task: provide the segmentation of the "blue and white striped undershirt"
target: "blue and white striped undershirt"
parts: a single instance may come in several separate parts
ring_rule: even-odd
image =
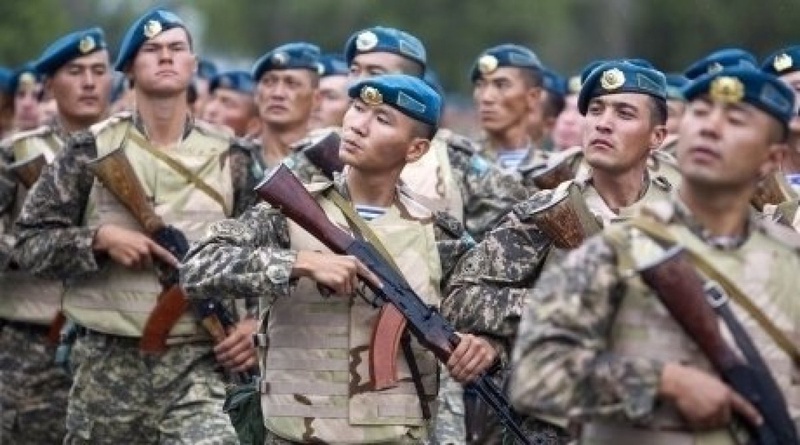
[[[508,150],[504,150],[498,151],[497,158],[500,168],[505,169],[516,169],[527,155],[529,151],[529,148],[524,148],[522,149]]]
[[[388,208],[382,207],[356,204],[355,209],[362,218],[367,221],[371,221],[385,214]]]

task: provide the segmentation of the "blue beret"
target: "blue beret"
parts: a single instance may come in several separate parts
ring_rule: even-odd
[[[334,76],[345,76],[349,74],[349,68],[343,57],[338,54],[327,54],[320,57],[318,71],[321,77]]]
[[[757,68],[757,63],[756,59],[750,52],[737,48],[727,48],[716,51],[697,61],[684,71],[684,76],[691,80],[708,73],[718,71],[726,67],[744,67]]]
[[[595,97],[609,94],[626,93],[637,93],[646,94],[661,100],[666,100],[666,82],[665,77],[660,71],[624,60],[606,62],[596,67],[588,76],[583,84],[578,100],[578,108],[581,114],[586,114],[590,100]]]
[[[568,78],[565,83],[566,89],[566,95],[575,95],[579,94],[583,83],[580,75],[573,75]]]
[[[671,100],[685,100],[683,94],[683,90],[690,81],[684,76],[680,74],[671,73],[666,75],[667,89],[667,98]]]
[[[800,71],[800,46],[791,46],[793,47],[784,48],[773,53],[766,58],[762,63],[761,68],[764,72],[777,76],[790,73],[796,71]]]
[[[418,63],[425,69],[427,62],[426,50],[421,41],[412,35],[394,28],[376,26],[355,33],[349,37],[344,48],[344,55],[347,65],[351,65],[353,60],[358,54],[374,52],[385,52],[397,54]]]
[[[224,88],[233,90],[241,93],[251,95],[254,91],[254,83],[249,72],[245,71],[230,71],[220,73],[211,78],[209,82],[209,92],[212,93],[218,88]]]
[[[567,80],[551,69],[544,68],[543,73],[543,88],[548,91],[560,96],[565,96],[567,93]]]
[[[215,63],[210,60],[204,58],[200,58],[198,62],[197,76],[204,79],[210,79],[217,75],[219,71]]]
[[[127,77],[123,74],[119,72],[115,71],[112,77],[112,85],[110,97],[110,102],[115,102],[121,98],[124,94],[128,86],[128,81]]]
[[[21,84],[33,84],[40,83],[42,79],[41,75],[36,71],[34,62],[28,62],[14,71],[9,82],[9,92],[16,93]]]
[[[254,81],[258,82],[265,72],[273,70],[298,69],[306,69],[318,73],[319,69],[320,49],[315,45],[304,42],[295,42],[282,45],[265,54],[254,63],[252,70],[252,76]]]
[[[442,98],[438,93],[421,79],[412,76],[401,74],[388,74],[364,79],[350,86],[347,92],[351,98],[359,98],[368,105],[376,106],[384,103],[389,105],[415,120],[434,126],[438,126],[442,105]]]
[[[45,49],[40,57],[35,63],[36,71],[42,75],[51,75],[61,67],[76,58],[98,51],[106,49],[107,45],[104,38],[104,34],[102,29],[98,27],[88,29],[74,32],[61,37]]]
[[[470,73],[470,79],[474,82],[483,74],[488,74],[500,67],[511,67],[531,69],[537,71],[541,71],[543,67],[539,59],[534,52],[527,48],[516,44],[503,44],[486,50],[477,58],[472,67]]]
[[[0,93],[9,93],[12,91],[10,87],[11,83],[11,79],[13,76],[13,72],[10,68],[4,67],[0,67]]]
[[[778,120],[788,129],[788,125],[795,114],[794,103],[795,99],[793,91],[775,76],[762,72],[757,69],[744,67],[730,67],[717,72],[705,75],[691,81],[684,90],[684,95],[688,101],[707,94],[712,100],[731,103],[746,102],[769,114]]]
[[[118,57],[115,63],[115,69],[122,72],[134,57],[143,43],[147,40],[159,35],[163,31],[178,27],[185,28],[185,24],[177,15],[170,11],[163,9],[154,9],[139,17],[127,31],[120,46]]]
[[[445,97],[445,92],[444,88],[436,71],[430,68],[427,68],[423,77],[423,81],[431,87],[443,98]]]

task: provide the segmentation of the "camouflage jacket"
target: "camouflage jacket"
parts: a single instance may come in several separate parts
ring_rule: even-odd
[[[208,237],[192,247],[181,268],[181,284],[191,298],[206,298],[224,295],[236,298],[269,296],[272,300],[290,295],[294,280],[289,277],[298,252],[292,250],[286,217],[267,203],[262,202],[250,209],[237,219],[230,219],[213,224]],[[464,230],[462,225],[447,214],[437,213],[435,217],[435,234],[444,277],[448,277],[459,257],[475,243]],[[333,184],[343,195],[347,196],[344,176],[337,176]]]

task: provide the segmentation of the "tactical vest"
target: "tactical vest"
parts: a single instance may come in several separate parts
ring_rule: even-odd
[[[114,117],[91,128],[96,138],[99,157],[121,147],[158,215],[167,223],[183,231],[190,243],[203,237],[210,224],[227,217],[220,203],[188,182],[186,178],[143,148],[147,139],[132,125],[129,117]],[[134,337],[141,336],[147,319],[155,305],[162,288],[153,269],[137,270],[124,267],[109,260],[99,272],[90,275],[78,277],[68,282],[64,300],[64,311],[67,316],[87,328],[107,334]],[[227,208],[232,208],[233,194],[230,166],[228,159],[230,140],[215,133],[196,127],[177,146],[163,152],[179,162],[220,193]],[[95,179],[84,215],[84,225],[93,229],[107,223],[138,231],[143,230],[128,211],[99,181]],[[205,335],[192,314],[188,310],[169,333],[172,342]]]
[[[753,230],[745,244],[734,250],[721,250],[710,246],[697,237],[684,225],[674,219],[672,203],[646,206],[645,211],[663,222],[679,243],[697,252],[715,266],[725,277],[738,286],[780,328],[795,338],[800,331],[800,303],[797,297],[798,282],[797,273],[800,268],[800,256],[761,226]],[[626,281],[627,288],[613,324],[609,346],[612,352],[621,356],[640,357],[668,362],[677,362],[713,372],[708,361],[643,281],[637,275]],[[733,445],[737,443],[726,429],[694,434],[681,418],[673,404],[662,401],[656,405],[652,425],[639,428],[625,424],[594,422],[585,427],[583,444],[611,443],[612,438],[614,445],[636,445],[640,444]],[[782,390],[794,420],[800,419],[800,380],[791,360],[746,311],[731,301],[733,311],[750,334]],[[618,235],[610,237],[617,250],[630,252],[634,264],[653,259],[653,253],[663,250],[642,232],[627,226],[618,226]],[[721,329],[729,344],[735,348],[735,344],[721,321]],[[619,270],[623,274],[629,274],[630,270]]]
[[[427,153],[418,160],[405,166],[401,174],[400,179],[409,189],[434,203],[438,209],[445,211],[460,221],[464,221],[464,203],[458,184],[454,181],[452,168],[449,160],[446,136],[447,130],[440,130],[431,142],[431,146]]]
[[[37,278],[23,271],[15,270],[7,270],[0,273],[0,319],[44,325],[50,324],[60,309],[63,286],[61,280]],[[44,126],[34,130],[14,135],[9,142],[13,157],[15,162],[30,159],[42,153],[49,164],[63,145],[63,141],[50,126]],[[27,194],[27,189],[18,183],[15,201],[8,218],[9,228],[18,216]]]
[[[297,442],[320,441],[324,443],[384,443],[410,436],[422,439],[428,431],[406,360],[401,353],[398,357],[399,387],[377,392],[371,390],[368,358],[372,329],[379,311],[360,297],[322,296],[315,282],[303,277],[289,297],[276,299],[261,329],[267,339],[259,349],[262,377],[266,385],[262,395],[262,407],[267,428],[278,436]],[[412,287],[428,304],[438,306],[441,298],[439,287],[442,273],[432,225],[423,221],[431,216],[413,208],[414,204],[401,197],[405,210],[395,205],[384,215],[367,223],[384,245]],[[437,360],[413,339],[412,346],[421,375],[427,402],[433,407],[438,387]],[[327,248],[300,227],[290,221],[289,230],[292,249],[329,252]],[[340,227],[349,230],[345,217],[332,201],[318,195],[317,200],[331,220]],[[372,293],[365,289],[367,299],[373,299]]]

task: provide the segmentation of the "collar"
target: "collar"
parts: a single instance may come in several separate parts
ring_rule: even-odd
[[[688,228],[691,232],[705,243],[719,250],[734,250],[739,248],[746,243],[752,233],[758,226],[758,221],[754,211],[748,212],[744,233],[738,236],[714,236],[696,219],[689,209],[676,192],[674,202],[674,218]]]

